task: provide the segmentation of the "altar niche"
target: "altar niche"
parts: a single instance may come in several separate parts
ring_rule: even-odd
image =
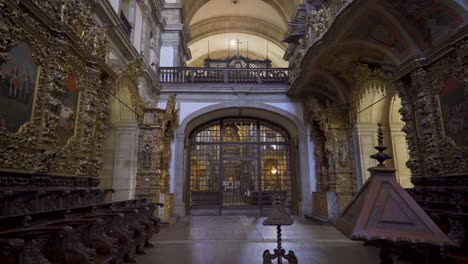
[[[290,143],[290,138],[287,132],[278,126],[262,120],[251,118],[226,118],[207,123],[194,130],[190,137],[190,205],[192,209],[216,209],[220,215],[223,211],[237,209],[245,210],[252,209],[261,211],[272,206],[275,194],[279,194],[281,202],[287,209],[292,207],[293,190],[291,180]]]

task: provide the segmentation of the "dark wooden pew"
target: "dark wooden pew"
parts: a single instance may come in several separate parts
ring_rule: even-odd
[[[26,248],[35,247],[36,251],[45,252],[41,259],[45,263],[51,262],[56,263],[117,263],[134,261],[134,254],[144,253],[144,246],[152,246],[149,242],[152,235],[159,231],[159,219],[154,217],[154,210],[163,204],[156,204],[148,203],[146,199],[138,199],[128,201],[104,203],[86,206],[34,213],[0,217],[0,239],[7,239],[3,241],[25,241],[24,249],[19,252],[0,257],[0,263],[20,263],[13,260],[32,258],[31,255],[24,253]],[[63,232],[59,235],[53,233],[57,230],[66,228],[68,232]],[[0,246],[11,249],[11,243],[5,243]],[[34,244],[38,240],[46,243],[39,245]],[[31,229],[43,231],[41,232],[31,233]],[[53,249],[57,254],[46,253]]]

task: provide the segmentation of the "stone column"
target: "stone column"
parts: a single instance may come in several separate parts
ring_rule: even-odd
[[[308,148],[308,143],[309,139],[308,135],[298,135],[298,149],[299,169],[301,193],[301,197],[299,205],[299,216],[303,218],[306,215],[310,216],[312,212],[312,180],[315,184],[315,180],[310,179],[314,176],[310,174],[309,159],[309,155],[312,155],[312,150]]]
[[[185,164],[185,134],[176,134],[175,143],[175,154],[174,152],[175,157],[183,157],[183,160],[180,160],[174,164],[174,186],[173,209],[173,216],[186,216],[186,205],[184,199],[184,182],[186,178],[185,171],[184,172]]]
[[[113,145],[114,152],[113,159],[113,167],[111,172],[112,182],[112,187],[115,191],[111,199],[115,201],[133,199],[135,196],[136,181],[137,165],[137,151],[139,130],[137,123],[120,123],[118,124],[114,124],[109,134],[113,134],[108,136],[114,140]]]

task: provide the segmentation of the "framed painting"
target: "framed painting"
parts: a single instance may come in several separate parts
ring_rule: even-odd
[[[69,139],[74,135],[75,131],[77,117],[78,111],[79,97],[79,93],[74,76],[70,72],[65,79],[65,91],[62,95],[60,99],[62,106],[60,112],[59,121],[56,132],[60,145],[66,145]]]
[[[461,80],[457,80],[454,76],[450,76],[444,80],[443,88],[439,95],[440,108],[443,120],[445,135],[453,140],[454,144],[458,146],[468,146],[468,101],[463,82]]]
[[[31,120],[35,97],[39,76],[40,68],[35,63],[33,56],[32,50],[28,43],[23,41],[9,51],[9,60],[0,65],[0,115],[5,121],[7,131],[11,133],[17,132],[23,124]]]

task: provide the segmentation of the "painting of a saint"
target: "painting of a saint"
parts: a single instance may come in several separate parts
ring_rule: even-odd
[[[445,80],[444,87],[439,95],[446,136],[453,140],[456,145],[461,146],[468,146],[468,102],[463,83],[452,76],[451,76]]]
[[[22,125],[31,119],[34,98],[39,71],[33,59],[31,47],[25,42],[21,42],[9,52],[10,60],[0,65],[0,116],[5,120],[7,132],[16,133]]]
[[[60,99],[62,106],[60,111],[59,122],[57,128],[57,133],[59,141],[62,145],[65,145],[70,137],[74,136],[78,106],[79,92],[76,86],[75,80],[72,74],[68,74],[66,78],[65,85],[65,91],[62,95]]]

